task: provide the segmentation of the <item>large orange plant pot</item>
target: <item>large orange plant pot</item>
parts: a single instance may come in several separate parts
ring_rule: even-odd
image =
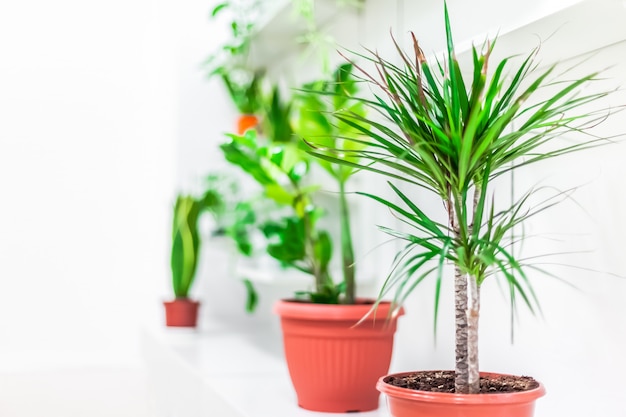
[[[540,384],[537,388],[527,391],[511,393],[477,394],[460,394],[420,391],[397,387],[385,382],[391,377],[401,377],[416,372],[409,372],[384,376],[380,378],[377,384],[377,389],[387,396],[387,403],[392,417],[533,417],[535,401],[545,394],[545,388]],[[500,374],[486,373],[481,373],[481,376],[497,376]]]
[[[316,304],[293,301],[279,301],[275,306],[275,312],[281,316],[285,355],[290,375],[297,397],[299,406],[308,410],[339,413],[374,410],[378,408],[379,394],[376,389],[376,382],[380,376],[388,372],[398,316],[404,314],[403,309],[394,317],[387,319],[390,308],[390,303],[381,303],[376,312],[355,327],[357,322],[367,314],[371,307],[371,303],[366,303],[362,301],[355,305],[338,305]]]
[[[191,300],[187,298],[178,298],[172,301],[168,301],[164,302],[166,321],[166,326],[171,327],[196,327],[199,306],[199,302]]]

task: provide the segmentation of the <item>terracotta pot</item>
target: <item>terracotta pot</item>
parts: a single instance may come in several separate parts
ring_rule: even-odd
[[[287,300],[278,302],[273,310],[281,316],[285,355],[292,382],[296,392],[299,406],[308,410],[339,413],[374,410],[378,407],[379,394],[376,389],[376,380],[388,371],[392,353],[394,335],[398,316],[405,313],[402,309],[396,317],[386,320],[390,307],[390,303],[381,303],[377,311],[357,326],[354,325],[371,309],[371,303],[367,304],[362,300],[357,305],[332,305],[307,303]]]
[[[387,396],[387,403],[392,417],[532,417],[534,413],[534,404],[536,400],[545,394],[545,388],[541,385],[534,389],[522,392],[489,394],[464,394],[442,393],[413,390],[394,386],[385,382],[391,377],[401,377],[416,372],[408,372],[384,376],[379,379],[376,388]],[[480,373],[484,377],[500,375],[492,373]]]
[[[166,326],[173,327],[195,327],[197,322],[199,302],[191,300],[187,298],[176,298],[175,300],[164,302],[166,321]]]
[[[237,121],[237,135],[243,135],[248,129],[255,128],[258,124],[258,118],[254,115],[245,114],[240,116]]]

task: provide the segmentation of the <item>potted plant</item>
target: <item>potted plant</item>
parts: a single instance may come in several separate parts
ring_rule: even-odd
[[[265,71],[261,68],[252,68],[248,63],[251,36],[255,29],[256,22],[261,12],[261,1],[253,0],[243,2],[230,0],[216,4],[210,13],[211,19],[215,19],[226,12],[230,12],[232,20],[229,25],[230,37],[216,52],[209,56],[205,63],[209,70],[209,77],[219,76],[223,83],[233,103],[239,112],[236,127],[236,133],[242,135],[247,129],[256,128],[259,124],[259,114],[262,105],[261,86]]]
[[[260,110],[259,96],[260,94],[260,87],[263,77],[263,71],[256,71],[251,73],[243,69],[234,70],[230,69],[220,68],[218,73],[224,84],[232,100],[239,112],[239,117],[237,118],[236,133],[241,135],[249,129],[257,128],[260,122],[258,114]]]
[[[298,116],[295,125],[295,132],[307,143],[315,142],[316,146],[329,147],[337,147],[339,141],[349,147],[363,147],[356,141],[345,141],[346,138],[358,139],[362,133],[353,127],[337,119],[336,115],[347,113],[360,114],[363,118],[366,113],[363,103],[351,98],[358,92],[357,81],[354,77],[352,64],[348,63],[339,66],[333,74],[331,79],[324,79],[305,84],[296,97]],[[356,299],[355,270],[355,263],[351,225],[350,209],[347,198],[346,185],[355,172],[354,167],[332,164],[327,161],[319,159],[318,163],[330,176],[337,183],[338,209],[338,216],[340,232],[343,284],[345,286],[342,304],[354,304]],[[325,100],[324,94],[332,95],[332,100]]]
[[[311,159],[305,151],[307,147],[297,135],[310,135],[331,140],[337,132],[331,125],[331,115],[318,113],[322,104],[317,96],[301,97],[296,111],[301,114],[294,130],[291,118],[293,104],[282,104],[276,89],[268,101],[264,119],[266,123],[263,130],[268,136],[265,143],[251,130],[242,136],[230,135],[232,142],[222,145],[226,159],[243,169],[261,185],[267,197],[288,208],[287,213],[262,224],[261,228],[268,241],[267,252],[282,264],[313,276],[313,288],[298,292],[296,298],[281,300],[275,306],[275,310],[281,317],[286,360],[300,406],[309,410],[332,412],[365,411],[377,408],[379,394],[375,388],[377,377],[389,368],[397,316],[388,321],[382,304],[378,317],[372,316],[355,327],[356,323],[367,313],[372,304],[354,297],[354,267],[347,205],[344,186],[351,173],[350,169],[331,170],[339,181],[343,191],[340,199],[343,239],[344,270],[348,271],[346,279],[337,283],[332,279],[329,268],[333,250],[330,234],[317,226],[323,211],[314,204],[313,193],[320,187],[306,182]],[[355,86],[346,80],[348,67],[344,67],[322,88],[351,89]],[[347,99],[334,101],[342,105],[347,103]],[[318,114],[324,119],[311,120]]]
[[[448,264],[454,265],[455,348],[455,371],[423,371],[384,376],[378,381],[377,388],[387,395],[391,413],[394,417],[419,416],[454,416],[475,417],[500,416],[527,417],[532,415],[535,400],[544,394],[544,386],[531,378],[478,372],[478,327],[481,285],[487,277],[498,274],[505,279],[512,298],[522,299],[531,310],[537,305],[526,271],[528,266],[510,248],[512,241],[521,237],[511,235],[514,228],[555,203],[558,197],[538,205],[530,204],[534,191],[530,190],[510,206],[497,207],[493,182],[502,175],[524,166],[599,145],[604,140],[591,135],[576,143],[554,140],[564,133],[581,134],[607,116],[606,111],[586,113],[584,107],[604,97],[607,93],[582,93],[579,89],[597,79],[597,72],[571,81],[552,78],[555,66],[536,72],[535,50],[513,70],[509,70],[512,59],[504,59],[495,64],[488,62],[495,43],[486,42],[482,51],[472,48],[472,69],[464,74],[456,58],[447,8],[444,7],[447,45],[445,58],[432,66],[423,53],[414,35],[411,58],[394,42],[400,57],[397,65],[374,53],[363,57],[376,68],[371,73],[359,67],[364,81],[373,87],[375,98],[360,101],[387,120],[383,123],[355,113],[337,115],[339,119],[367,136],[369,147],[361,149],[318,147],[309,152],[324,161],[369,171],[405,183],[402,189],[388,182],[398,201],[368,194],[409,226],[410,230],[381,228],[387,233],[406,242],[406,246],[397,254],[392,266],[392,272],[382,286],[380,297],[393,292],[397,308],[428,275],[436,279],[435,311],[437,312],[444,267]],[[417,201],[420,193],[432,193],[442,200],[446,221],[421,209]],[[550,87],[543,97],[536,97],[542,87]],[[466,85],[464,77],[468,74],[471,82]]]
[[[186,194],[179,194],[174,205],[172,227],[172,243],[170,261],[172,284],[175,299],[164,302],[166,317],[166,325],[172,327],[196,327],[200,302],[190,299],[189,293],[194,283],[199,259],[202,239],[199,222],[204,213],[209,212],[213,218],[211,237],[226,236],[232,239],[242,253],[247,253],[251,247],[249,232],[247,227],[252,221],[250,204],[239,199],[238,183],[233,177],[220,173],[210,173],[206,179],[206,189],[199,198]],[[245,284],[249,291],[246,307],[249,312],[254,309],[256,295],[246,282]]]
[[[355,171],[352,167],[334,165],[318,159],[320,166],[326,170],[337,185],[338,205],[327,209],[337,217],[341,244],[341,263],[342,279],[337,286],[336,298],[332,300],[319,300],[312,297],[306,301],[286,299],[276,303],[275,312],[281,316],[285,353],[293,384],[301,407],[317,411],[334,412],[369,411],[377,408],[379,395],[375,388],[377,377],[389,369],[398,314],[390,317],[391,303],[381,303],[377,315],[366,316],[374,301],[356,297],[355,273],[355,263],[346,185]],[[318,80],[304,85],[295,98],[297,116],[293,131],[305,141],[313,141],[328,146],[334,145],[348,137],[357,138],[361,135],[356,129],[336,119],[336,115],[345,112],[366,115],[363,104],[350,98],[357,92],[356,81],[352,74],[352,65],[345,64],[338,67],[330,79]],[[332,100],[324,100],[323,93],[333,94]]]
[[[178,195],[174,208],[172,235],[171,261],[172,285],[175,296],[174,300],[164,302],[166,319],[166,325],[172,327],[195,327],[197,322],[199,302],[189,298],[189,291],[195,279],[200,243],[201,242],[198,229],[198,221],[203,208],[203,202],[188,195]]]
[[[328,268],[332,252],[332,244],[328,232],[318,229],[317,222],[324,212],[312,202],[312,194],[319,186],[304,183],[309,170],[309,157],[295,138],[289,120],[291,113],[291,103],[284,103],[280,97],[279,90],[275,88],[267,101],[263,119],[265,123],[262,130],[267,133],[267,137],[259,137],[255,130],[246,131],[243,135],[228,134],[230,141],[221,145],[221,149],[227,161],[240,168],[259,184],[266,198],[273,200],[282,209],[269,218],[257,222],[258,227],[268,241],[266,248],[267,253],[283,265],[314,276],[315,289],[301,294],[325,302],[337,302],[340,290],[331,279]]]

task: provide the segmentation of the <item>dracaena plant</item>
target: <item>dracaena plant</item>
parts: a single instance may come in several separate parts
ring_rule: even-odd
[[[356,141],[346,141],[345,138],[357,139],[363,135],[360,131],[336,118],[339,114],[357,114],[363,118],[366,114],[364,103],[353,99],[358,90],[357,80],[353,75],[353,64],[348,63],[338,66],[330,80],[319,80],[306,84],[298,92],[296,99],[298,116],[294,131],[308,143],[323,147],[338,147],[339,142],[351,149],[362,149],[362,144]],[[319,163],[337,183],[338,187],[339,208],[338,213],[341,237],[341,247],[343,282],[345,286],[345,293],[341,303],[354,304],[356,288],[355,281],[355,264],[353,242],[350,221],[350,212],[346,192],[346,185],[356,170],[353,166],[341,165],[336,165],[320,159]],[[328,93],[332,98],[322,96]],[[355,158],[352,162],[357,162],[359,158]]]
[[[313,276],[316,285],[313,291],[300,292],[314,302],[336,304],[342,291],[341,287],[334,284],[329,271],[329,266],[332,255],[332,244],[329,233],[317,227],[317,223],[322,214],[322,210],[313,203],[312,194],[319,187],[306,184],[305,179],[309,170],[309,157],[304,150],[302,143],[295,138],[289,122],[292,104],[283,104],[276,88],[268,102],[264,119],[267,124],[263,130],[269,135],[265,139],[258,137],[255,130],[248,130],[243,136],[229,135],[230,141],[220,146],[227,161],[239,167],[262,187],[265,196],[273,200],[281,206],[289,208],[288,213],[277,218],[266,221],[259,225],[268,242],[266,249],[268,254],[286,266],[294,268]]]
[[[406,53],[393,41],[399,56],[398,64],[383,58],[377,53],[355,54],[376,68],[372,72],[359,67],[361,79],[372,87],[375,96],[361,101],[385,121],[370,120],[357,113],[341,114],[336,117],[367,136],[365,149],[315,147],[310,153],[328,162],[373,172],[406,183],[403,189],[388,182],[397,199],[392,200],[370,194],[410,227],[409,231],[382,228],[385,232],[407,242],[394,260],[392,272],[382,286],[381,296],[392,292],[398,305],[427,277],[433,276],[436,281],[435,318],[437,314],[444,264],[454,265],[455,350],[455,388],[457,393],[479,393],[478,330],[481,285],[489,277],[495,275],[503,277],[510,291],[511,303],[520,300],[532,310],[537,309],[537,301],[527,275],[529,263],[512,250],[513,230],[534,215],[555,203],[558,198],[531,205],[532,190],[509,206],[495,208],[494,180],[518,168],[605,143],[607,140],[592,135],[586,130],[607,115],[606,110],[590,111],[585,109],[609,93],[583,93],[580,88],[596,81],[598,73],[593,73],[567,81],[561,74],[555,75],[555,66],[539,69],[535,61],[536,49],[519,61],[510,58],[489,62],[495,42],[488,42],[480,48],[473,47],[471,66],[464,73],[455,55],[447,8],[445,8],[446,50],[443,59],[427,60],[414,35],[411,55]],[[447,221],[439,221],[436,213],[426,213],[411,194],[419,191],[433,193],[442,200]],[[556,139],[570,132],[578,141],[565,144]]]

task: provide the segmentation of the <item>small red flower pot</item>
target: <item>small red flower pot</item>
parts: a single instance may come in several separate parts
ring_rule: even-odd
[[[199,307],[199,302],[191,300],[187,298],[178,298],[172,301],[168,301],[164,302],[166,321],[166,326],[173,327],[196,327]]]

